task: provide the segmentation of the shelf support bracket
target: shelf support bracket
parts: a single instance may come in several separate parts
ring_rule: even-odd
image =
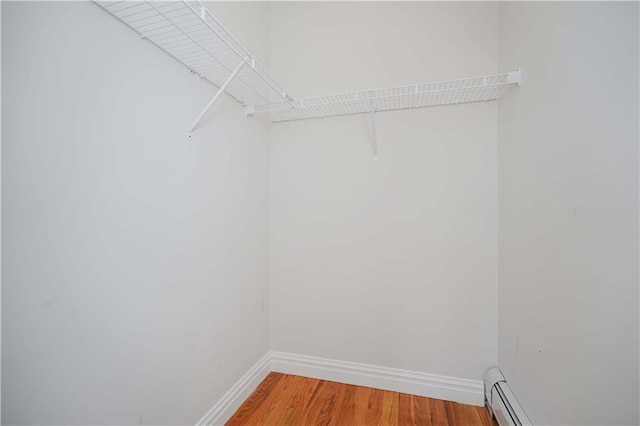
[[[376,113],[373,100],[372,99],[369,101],[370,113],[371,137],[372,148],[374,155],[374,160],[377,161],[378,159],[377,141],[376,128]]]
[[[508,83],[517,83],[519,87],[521,84],[521,71],[519,67],[516,71],[510,72],[508,74]]]
[[[189,140],[192,136],[191,134],[210,109],[211,109],[218,99],[225,91],[228,86],[241,70],[246,63],[247,59],[243,60],[228,78],[219,88],[219,89],[210,101],[196,119],[192,125],[188,133]]]

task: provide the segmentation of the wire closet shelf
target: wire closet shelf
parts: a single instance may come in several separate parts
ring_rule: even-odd
[[[257,105],[247,107],[247,114],[263,115],[273,122],[278,122],[328,117],[333,116],[356,114],[366,114],[374,112],[447,105],[476,102],[485,102],[498,99],[502,93],[510,87],[520,82],[519,70],[507,73],[463,79],[442,81],[339,94],[324,96],[298,99],[290,103],[282,102]]]
[[[263,117],[272,122],[279,122],[355,114],[371,114],[372,126],[375,131],[375,112],[496,100],[509,88],[520,84],[520,71],[462,79],[424,83],[316,97],[302,98],[293,98],[217,19],[209,11],[199,0],[161,1],[108,1],[94,0],[99,6],[183,64],[194,74],[207,80],[220,89],[191,126],[192,131],[222,93],[226,93],[244,106],[246,115]]]
[[[98,5],[135,31],[143,38],[148,40],[189,68],[191,73],[202,77],[220,88],[228,81],[225,92],[245,106],[255,104],[269,103],[277,100],[287,102],[294,100],[268,72],[216,18],[198,1],[124,1],[95,1]],[[235,75],[237,69],[242,66]]]

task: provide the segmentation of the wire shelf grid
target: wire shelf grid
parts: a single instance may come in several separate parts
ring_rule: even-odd
[[[372,114],[376,112],[496,100],[510,87],[520,83],[520,71],[493,75],[385,88],[324,96],[294,99],[216,18],[197,0],[163,1],[154,0],[138,1],[110,1],[94,0],[99,6],[189,68],[192,73],[201,76],[217,86],[220,90],[194,123],[192,131],[223,90],[246,107],[246,114],[264,117],[272,122],[279,122],[355,114]]]
[[[519,76],[514,72],[463,79],[442,81],[378,89],[317,97],[297,99],[292,103],[279,102],[255,105],[249,109],[249,113],[265,117],[272,122],[278,122],[329,117],[334,116],[366,113],[384,111],[477,102],[486,102],[498,99],[505,90],[519,82]]]
[[[287,102],[294,101],[289,94],[218,20],[197,0],[176,1],[95,1],[98,5],[170,55],[189,68],[191,72],[206,79],[218,87],[223,85],[240,63],[247,63],[228,85],[225,91],[244,106],[249,105],[273,102],[277,100]]]

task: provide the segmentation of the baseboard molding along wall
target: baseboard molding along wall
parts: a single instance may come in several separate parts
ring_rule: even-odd
[[[422,396],[480,406],[484,406],[484,381],[463,379],[419,372],[323,358],[271,351],[271,371],[297,375],[338,382]]]
[[[484,406],[484,386],[483,381],[456,378],[419,372],[330,359],[275,351],[271,351],[258,361],[209,411],[197,424],[197,426],[223,425],[271,371],[381,389],[480,406]]]
[[[257,387],[271,371],[270,365],[271,353],[267,352],[223,397],[196,423],[196,426],[224,425],[240,406]]]

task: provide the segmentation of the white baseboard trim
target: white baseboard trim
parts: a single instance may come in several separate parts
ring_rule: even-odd
[[[266,354],[218,401],[195,426],[224,425],[240,406],[271,371],[320,379],[404,393],[480,406],[484,406],[484,381],[465,379],[419,372],[330,359],[275,351],[271,351]]]
[[[271,371],[320,379],[399,392],[479,406],[484,406],[484,385],[483,381],[456,378],[419,372],[323,358],[271,351]]]
[[[249,396],[271,371],[270,364],[271,356],[270,352],[268,352],[210,409],[195,426],[201,426],[224,425],[240,406]]]

